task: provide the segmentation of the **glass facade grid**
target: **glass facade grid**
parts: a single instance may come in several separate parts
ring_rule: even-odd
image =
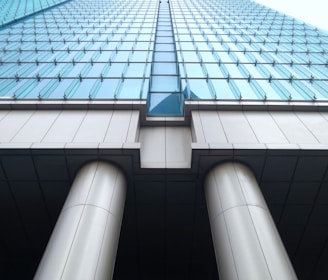
[[[327,42],[327,33],[253,2],[247,0],[243,1],[224,0],[220,1],[211,0],[205,1],[199,0],[197,1],[171,1],[172,12],[175,25],[175,38],[180,52],[179,63],[184,64],[186,83],[190,83],[190,79],[204,79],[208,82],[203,85],[208,87],[208,91],[214,92],[213,96],[217,99],[274,100],[311,100],[324,99],[328,97],[327,79],[325,70],[328,57],[326,53],[328,47]],[[192,93],[190,97],[209,98],[204,96],[205,88],[196,86],[193,81],[194,86],[190,85]],[[212,66],[219,66],[219,70]]]
[[[0,26],[33,14],[62,3],[68,0],[5,0],[0,2]]]
[[[1,52],[0,79],[1,88],[0,93],[1,97],[30,98],[131,98],[143,99],[147,97],[148,89],[144,85],[149,84],[150,72],[157,16],[157,4],[153,1],[82,1],[70,1],[66,3],[7,26],[0,30],[0,48]]]
[[[153,89],[158,92],[183,92],[184,99],[263,100],[328,100],[328,33],[306,24],[249,0],[171,0],[168,5],[171,18],[172,31],[168,30],[165,24],[158,24],[159,1],[149,0],[144,1],[134,0],[106,1],[102,0],[68,1],[35,1],[31,10],[32,15],[28,16],[26,1],[20,1],[23,8],[18,10],[16,1],[3,1],[4,9],[18,12],[7,21],[17,20],[0,28],[0,98],[56,98],[65,98],[146,99]],[[20,11],[25,9],[25,16],[18,21]],[[46,8],[42,13],[35,13]]]

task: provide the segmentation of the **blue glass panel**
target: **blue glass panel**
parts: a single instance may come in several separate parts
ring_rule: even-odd
[[[324,100],[328,98],[328,90],[327,92],[328,85],[327,81],[322,81],[318,80],[320,81],[313,81],[311,84],[312,88],[316,90],[316,98],[319,100]]]
[[[74,92],[70,92],[72,93],[67,97],[69,98],[73,98],[86,99],[90,97],[92,97],[93,91],[92,93],[92,89],[96,81],[95,79],[85,79],[80,82],[79,80],[75,81],[75,85],[76,87]]]
[[[118,79],[104,79],[103,82],[101,82],[99,87],[95,95],[95,98],[106,99],[113,99],[114,97],[115,91],[118,85],[120,80]]]
[[[234,94],[229,86],[228,82],[225,80],[212,80],[212,83],[216,93],[216,98],[220,100],[221,99],[226,99],[230,100],[235,99],[235,98]]]
[[[214,78],[222,78],[226,77],[224,75],[217,64],[205,64],[206,69],[209,76],[209,77]]]
[[[156,62],[175,62],[176,60],[176,56],[175,52],[163,52],[157,51],[154,53],[154,57],[153,61]]]
[[[36,92],[32,90],[34,90],[38,84],[37,80],[35,79],[31,79],[29,80],[25,80],[25,81],[20,83],[20,87],[16,90],[15,89],[15,93],[14,93],[17,98],[37,98]]]
[[[82,76],[89,77],[95,77],[99,78],[103,72],[105,65],[105,63],[95,63],[91,66],[90,64],[90,68],[88,72],[84,75]]]
[[[179,84],[176,77],[174,76],[154,76],[152,77],[151,86],[151,91],[166,92],[175,92],[179,91]]]
[[[59,82],[55,81],[57,82],[53,82],[58,85],[56,87],[52,89],[52,91],[49,96],[49,98],[62,99],[63,99],[65,95],[65,91],[67,91],[68,87],[71,85],[72,81],[71,79],[64,79],[60,81],[62,82],[57,83]]]
[[[230,77],[235,78],[240,78],[244,77],[243,75],[237,66],[233,64],[226,64],[225,66],[230,76]]]
[[[201,64],[197,63],[189,63],[191,64],[186,64],[185,66],[187,73],[188,78],[191,78],[204,77],[204,75],[202,69]]]
[[[259,81],[256,81],[258,85],[265,93],[265,99],[270,100],[277,100],[286,99],[285,95],[282,99],[282,96],[278,94],[277,89],[276,91],[272,85],[275,82],[270,83],[267,81],[261,80],[257,80]],[[263,92],[262,93],[263,95]]]
[[[314,72],[314,76],[318,76],[317,77],[322,79],[326,79],[328,78],[328,74],[327,67],[324,65],[314,65],[310,68],[312,72],[313,74]]]
[[[183,94],[179,93],[157,93],[155,94],[151,94],[147,102],[148,111],[148,115],[151,116],[179,116],[183,115],[183,103],[184,101]]]
[[[139,99],[142,94],[143,90],[142,85],[142,79],[125,79],[122,85],[118,98],[125,99]]]
[[[176,65],[171,63],[157,63],[153,65],[153,70],[152,70],[154,75],[176,75],[178,74]]]
[[[213,97],[213,96],[206,80],[190,79],[189,80],[190,89],[193,93],[193,94],[197,96],[197,100],[198,98],[203,99],[212,99]]]
[[[54,79],[54,80],[47,81],[47,80],[42,81],[40,84],[42,86],[40,92],[40,97],[43,98],[55,98],[55,96],[53,96],[53,93],[56,87],[59,86],[60,82],[58,80]]]
[[[302,81],[297,80],[293,80],[291,83],[291,84],[296,91],[302,96],[304,100],[311,100],[315,99],[315,95],[313,91]],[[292,97],[294,97],[293,95]]]
[[[1,97],[5,96],[12,97],[11,90],[15,87],[17,83],[14,79],[9,79],[11,80],[0,80],[1,85],[0,96]]]
[[[181,62],[182,58],[184,62],[185,61],[189,63],[192,62],[199,62],[199,59],[196,53],[197,52],[191,51],[183,51],[182,53],[181,51],[181,56],[182,56],[180,60]]]

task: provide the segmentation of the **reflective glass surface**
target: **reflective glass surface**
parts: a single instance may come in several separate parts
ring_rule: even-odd
[[[170,2],[181,77],[185,84],[186,98],[216,99],[271,100],[326,100],[328,96],[327,64],[328,60],[328,32],[321,30],[254,2],[247,0],[180,0]]]
[[[55,0],[11,1],[1,1],[0,54],[0,99],[144,99],[153,101],[149,109],[162,100],[173,102],[188,99],[245,100],[328,100],[328,32],[321,30],[254,2],[247,0],[180,0],[162,1],[163,7],[158,0],[77,0],[65,1]],[[176,93],[175,98],[166,98]],[[159,96],[151,98],[154,93]]]
[[[148,94],[157,18],[157,1],[121,0],[122,1],[86,0],[82,1],[69,1],[9,24],[0,29],[0,98],[35,99],[86,99],[90,98],[115,99],[146,99]]]
[[[0,26],[14,21],[30,15],[64,2],[69,0],[2,0],[0,3]]]
[[[149,91],[147,101],[147,112],[149,116],[182,116],[184,112],[183,110],[184,96],[181,92],[181,82],[177,58],[176,46],[174,38],[170,5],[170,1],[159,1],[158,8],[155,42],[155,46],[153,54],[153,59]]]

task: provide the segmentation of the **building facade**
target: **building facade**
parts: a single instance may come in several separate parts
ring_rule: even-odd
[[[0,15],[0,130],[1,268],[0,277],[4,279],[54,278],[75,279],[121,279],[297,279],[326,279],[328,255],[328,33],[249,0],[172,0],[168,1],[110,0],[70,0],[2,1]]]

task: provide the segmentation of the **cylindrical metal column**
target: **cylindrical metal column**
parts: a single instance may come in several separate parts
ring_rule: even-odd
[[[112,279],[124,206],[126,191],[126,184],[124,175],[118,168],[110,164],[103,162],[94,162],[86,165],[78,172],[57,222],[35,276],[35,279],[57,279],[80,279]]]
[[[206,177],[205,186],[205,193],[213,240],[220,280],[264,280],[268,279],[283,280],[297,279],[294,271],[271,216],[271,215],[253,174],[249,168],[239,163],[224,163],[212,169]]]

